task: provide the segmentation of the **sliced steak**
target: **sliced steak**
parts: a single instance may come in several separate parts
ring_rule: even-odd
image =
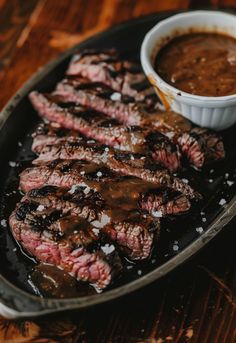
[[[72,59],[67,71],[67,75],[80,75],[85,78],[87,78],[93,82],[101,82],[119,93],[114,93],[114,99],[116,96],[119,100],[120,93],[132,97],[137,101],[150,101],[151,97],[155,98],[154,90],[148,82],[139,64],[133,62],[121,60],[115,50],[99,52],[95,50],[83,50],[75,54]]]
[[[160,112],[156,114],[152,115],[152,121],[155,127],[168,137],[172,142],[178,144],[182,153],[187,159],[189,163],[198,168],[200,168],[204,165],[210,164],[212,162],[221,160],[225,158],[225,153],[224,144],[222,138],[220,134],[208,129],[204,128],[196,127],[185,118],[179,114],[171,111],[166,112]]]
[[[48,145],[52,145],[67,141],[74,142],[82,142],[86,139],[80,135],[77,131],[65,129],[55,122],[53,122],[49,124],[44,123],[40,123],[37,127],[35,131],[32,135],[33,141],[32,146],[31,148],[33,152],[39,153],[42,149],[44,147]]]
[[[10,226],[14,237],[27,253],[32,256],[38,261],[49,263],[59,267],[68,272],[79,281],[86,281],[92,284],[99,290],[106,288],[111,282],[114,277],[121,271],[121,262],[117,253],[114,251],[106,255],[97,245],[98,238],[93,231],[93,227],[85,220],[77,216],[63,216],[60,211],[49,208],[45,208],[41,209],[39,203],[25,199],[18,204],[16,209],[10,217]]]
[[[177,192],[166,189],[161,188],[156,190],[151,193],[143,195],[140,201],[140,207],[144,210],[146,210],[154,216],[159,217],[184,213],[190,209],[191,205],[187,198]]]
[[[40,189],[34,189],[27,193],[24,198],[31,202],[34,201],[44,208],[52,208],[60,212],[64,215],[70,215],[83,217],[97,229],[97,235],[104,234],[117,244],[122,251],[132,260],[145,259],[149,257],[153,244],[154,239],[158,237],[160,225],[158,219],[154,219],[147,215],[140,214],[138,210],[124,207],[122,204],[118,207],[110,201],[109,203],[101,197],[101,195],[85,186],[79,186],[70,191],[55,187],[50,186],[46,186]]]
[[[64,97],[65,101],[77,103],[103,113],[118,121],[127,125],[136,125],[141,126],[146,123],[148,113],[154,110],[144,103],[135,103],[132,98],[124,95],[120,95],[119,99],[113,97],[114,91],[100,82],[92,82],[86,79],[77,76],[75,77],[69,77],[61,81],[56,87],[55,94],[59,95]]]
[[[188,158],[189,162],[195,167],[200,168],[214,161],[218,161],[224,159],[225,155],[224,147],[221,136],[214,132],[204,128],[195,128],[188,132],[185,133],[179,137],[178,142],[184,155]]]
[[[188,139],[188,135],[183,133],[183,138],[178,138],[179,133],[176,129],[175,125],[172,126],[174,130],[168,130],[168,122],[170,123],[169,119],[163,120],[164,113],[153,108],[148,108],[144,103],[135,103],[130,100],[121,99],[121,101],[111,101],[109,98],[108,91],[103,95],[102,90],[96,84],[92,86],[89,82],[83,79],[75,77],[74,79],[66,79],[59,83],[56,90],[56,93],[61,94],[68,101],[74,101],[105,113],[113,118],[117,119],[119,122],[131,125],[138,125],[142,127],[146,126],[156,128],[156,130],[160,131],[173,141],[181,145],[185,145],[184,151],[188,151],[188,146],[192,146],[194,143],[192,139]],[[206,129],[205,129],[204,140],[206,141],[198,145],[203,145],[207,148],[209,140],[207,137],[211,137],[210,141],[217,140],[220,146],[220,153],[212,154],[208,160],[212,162],[215,158],[220,159],[224,154],[224,146],[221,137],[214,133],[214,139],[212,136],[212,132]],[[190,163],[193,163],[191,157],[192,153],[190,148],[190,152],[185,154],[190,159]],[[184,128],[188,130],[188,123],[181,121]],[[194,132],[200,130],[200,128],[193,128]],[[197,165],[201,164],[201,162],[197,161]]]
[[[154,215],[159,211],[159,216],[163,216],[173,214],[177,214],[188,211],[190,207],[190,203],[186,197],[173,190],[160,188],[153,184],[131,176],[119,176],[105,167],[82,161],[65,161],[33,168],[29,168],[22,172],[20,176],[20,189],[26,192],[34,188],[38,188],[44,185],[48,185],[71,188],[73,190],[78,186],[85,186],[95,191],[100,193],[102,197],[110,207],[116,206],[131,210],[138,209],[143,209]],[[70,179],[69,175],[74,175]],[[71,183],[76,180],[76,183]]]
[[[161,166],[156,164],[154,165],[149,163],[148,159],[144,156],[141,157],[136,155],[124,152],[114,151],[113,149],[102,146],[90,145],[72,142],[66,142],[51,146],[47,146],[41,150],[39,157],[33,161],[33,164],[38,165],[57,160],[84,160],[98,164],[103,164],[115,172],[125,175],[135,176],[141,179],[155,184],[159,186],[167,187],[177,191],[185,195],[191,199],[196,199],[201,198],[200,194],[196,192],[187,184],[178,178],[171,175],[166,169]]]
[[[137,126],[124,126],[114,119],[111,119],[96,111],[77,105],[70,103],[65,103],[63,97],[59,96],[46,94],[45,95],[35,92],[31,92],[30,98],[35,108],[41,116],[51,121],[56,122],[61,126],[68,129],[77,131],[90,138],[93,138],[102,143],[116,148],[120,150],[129,151],[135,153],[141,153],[146,155],[150,155],[152,159],[162,164],[171,171],[175,171],[181,167],[181,156],[175,144],[171,143],[167,137],[157,131],[151,131],[145,128],[141,128]]]

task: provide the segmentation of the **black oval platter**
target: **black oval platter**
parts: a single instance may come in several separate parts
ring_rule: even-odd
[[[144,266],[138,266],[128,275],[102,294],[88,295],[75,298],[63,299],[46,298],[37,296],[28,282],[27,274],[33,263],[20,250],[14,241],[6,224],[7,217],[17,201],[17,175],[21,169],[27,165],[32,157],[30,151],[31,133],[39,120],[30,103],[27,96],[30,90],[49,91],[61,79],[70,59],[72,54],[79,48],[116,48],[125,57],[138,58],[141,44],[146,32],[159,21],[175,13],[169,12],[144,17],[124,23],[91,38],[66,52],[56,60],[48,64],[27,82],[11,100],[0,114],[0,163],[1,167],[0,190],[1,209],[0,216],[0,303],[0,313],[8,317],[35,316],[59,311],[84,308],[93,305],[106,302],[138,289],[160,278],[194,255],[222,230],[225,226],[236,214],[235,180],[236,176],[236,152],[234,148],[236,141],[236,127],[230,129],[223,134],[227,155],[226,160],[205,170],[201,173],[193,170],[187,177],[192,181],[194,187],[204,195],[204,200],[192,210],[191,214],[177,218],[173,223],[167,224],[158,246],[158,250]],[[222,206],[219,204],[221,199],[226,200],[226,204]],[[8,162],[10,161],[19,161],[17,165]],[[137,273],[138,269],[142,268],[142,275]],[[178,249],[172,249],[177,245]]]

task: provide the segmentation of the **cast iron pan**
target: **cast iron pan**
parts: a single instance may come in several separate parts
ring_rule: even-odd
[[[115,47],[123,57],[138,59],[141,43],[146,32],[159,21],[175,13],[169,12],[144,17],[122,24],[93,37],[87,40],[78,46],[69,50],[56,60],[50,63],[36,74],[30,81],[26,83],[7,105],[0,115],[0,163],[1,167],[0,190],[1,207],[0,218],[1,223],[0,232],[0,313],[9,317],[32,316],[72,309],[80,309],[111,300],[133,291],[146,285],[168,273],[195,254],[220,232],[223,228],[234,216],[236,211],[235,181],[236,177],[236,127],[230,129],[223,133],[227,156],[225,161],[205,169],[200,173],[194,170],[185,173],[180,177],[187,177],[195,188],[204,195],[204,200],[193,208],[190,214],[185,215],[173,220],[166,221],[160,240],[150,260],[146,263],[135,266],[108,290],[101,294],[89,295],[65,299],[46,298],[37,296],[28,280],[28,274],[35,263],[24,255],[13,239],[5,222],[20,196],[17,190],[17,176],[20,170],[28,166],[33,157],[30,151],[31,140],[30,135],[39,120],[27,97],[30,90],[50,91],[56,83],[61,79],[71,57],[75,50],[79,48],[110,48]],[[17,165],[13,164],[8,161],[17,161]]]

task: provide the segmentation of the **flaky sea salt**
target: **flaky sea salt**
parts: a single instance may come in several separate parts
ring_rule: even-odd
[[[113,101],[120,101],[121,99],[121,93],[115,92],[110,96],[110,99]]]
[[[219,201],[219,205],[221,205],[222,206],[226,204],[226,200],[223,198]]]
[[[22,147],[22,144],[19,140],[18,143],[17,143],[19,147]]]
[[[206,222],[206,218],[204,216],[202,219],[202,222]]]
[[[86,196],[90,191],[90,187],[86,187],[83,191]]]
[[[227,179],[229,177],[229,173],[225,173],[225,178]]]
[[[107,152],[109,152],[109,148],[107,146],[104,150]]]
[[[77,185],[72,185],[71,189],[67,192],[70,194],[74,194],[78,187]]]
[[[211,174],[214,173],[214,169],[211,169],[210,172]]]
[[[209,181],[208,179],[209,183],[213,183],[213,179],[209,179]]]
[[[170,132],[166,132],[165,135],[170,139],[172,139],[174,137],[175,133],[171,131]]]
[[[103,246],[101,246],[102,251],[107,255],[113,252],[115,249],[114,245],[110,244],[112,245],[106,244]]]
[[[134,145],[138,144],[139,142],[138,138],[136,137],[138,136],[132,135],[131,136],[131,143]]]
[[[85,175],[85,171],[81,171],[80,173],[81,175]]]
[[[227,185],[230,187],[235,183],[232,181],[228,181],[230,180],[226,181]]]
[[[125,268],[128,270],[133,269],[134,266],[130,265],[129,265]]]
[[[200,235],[203,231],[203,228],[201,227],[197,227],[196,229],[196,233],[197,231]]]
[[[108,155],[106,151],[105,150],[101,157],[101,161],[104,163],[106,163],[108,159],[109,156]]]
[[[92,229],[92,230],[95,235],[98,236],[100,231],[99,229],[95,228]]]
[[[182,177],[182,181],[187,184],[190,182],[186,179],[184,178],[183,178]]]
[[[137,273],[140,277],[142,274],[142,270],[137,270]]]
[[[17,163],[13,161],[9,161],[9,166],[14,168],[15,167],[17,166]]]
[[[152,214],[154,217],[161,218],[163,215],[161,211],[152,211]]]
[[[109,224],[111,220],[110,216],[109,216],[106,214],[102,214],[101,218],[99,219],[101,220],[94,220],[92,223],[92,225],[96,227],[97,228],[104,228],[104,226],[108,224],[108,222]]]
[[[36,210],[40,212],[41,212],[45,209],[44,205],[39,205]]]
[[[0,226],[7,227],[7,221],[4,219],[2,219],[0,223],[2,225]]]
[[[99,177],[103,176],[102,175],[102,172],[98,171],[96,175]]]
[[[178,251],[179,250],[179,246],[176,244],[174,244],[173,247],[173,251]]]

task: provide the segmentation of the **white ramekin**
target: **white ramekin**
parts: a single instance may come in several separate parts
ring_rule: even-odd
[[[236,38],[236,16],[222,12],[216,11],[194,11],[175,15],[160,22],[147,33],[141,47],[141,60],[142,66],[147,77],[152,84],[166,109],[171,109],[176,112],[181,114],[196,124],[205,127],[217,130],[223,130],[233,125],[236,121],[236,94],[227,96],[213,97],[201,96],[193,95],[177,89],[164,81],[154,70],[154,62],[157,52],[169,41],[175,37],[185,33],[198,32],[214,32],[226,34]]]

